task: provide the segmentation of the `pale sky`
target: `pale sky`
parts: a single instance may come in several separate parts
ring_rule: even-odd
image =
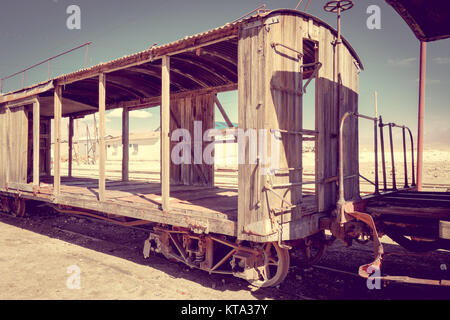
[[[162,1],[134,0],[125,1],[119,0],[2,0],[0,14],[0,39],[2,46],[0,53],[0,75],[3,77],[63,51],[89,41],[93,42],[89,49],[88,66],[93,65],[146,49],[155,43],[163,44],[223,25],[266,3],[268,9],[294,8],[299,0],[256,1],[240,0],[215,1],[209,0]],[[342,32],[361,58],[365,68],[360,74],[359,111],[364,114],[373,115],[373,92],[378,90],[379,110],[385,120],[408,125],[416,134],[417,120],[419,64],[419,42],[405,23],[391,7],[381,0],[355,0],[353,9],[343,13]],[[450,104],[450,39],[428,43],[425,127],[425,147],[450,143]],[[51,64],[52,77],[80,69],[84,63],[85,51],[81,50],[63,57]],[[159,107],[131,114],[131,131],[142,131],[158,127]],[[325,0],[312,0],[308,13],[316,16],[333,26],[337,25],[335,15],[324,11]],[[81,30],[69,30],[66,26],[66,9],[71,3],[81,7]],[[366,27],[367,7],[373,4],[379,5],[381,10],[381,30],[370,30]],[[233,122],[237,122],[236,93],[227,93],[219,96]],[[47,64],[26,74],[25,86],[47,79]],[[120,134],[120,116],[114,113],[108,116],[107,132],[113,135]],[[361,122],[361,143],[364,147],[372,138],[372,128]],[[22,80],[20,76],[5,82],[3,92],[20,89]],[[306,123],[313,120],[306,109],[305,127],[313,128]],[[304,106],[312,102],[306,96]],[[219,114],[216,121],[223,121]],[[305,0],[300,8],[304,8]]]

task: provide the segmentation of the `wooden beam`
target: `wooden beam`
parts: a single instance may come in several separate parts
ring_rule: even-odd
[[[106,156],[105,137],[106,130],[105,129],[105,117],[106,95],[106,79],[105,74],[101,73],[99,76],[99,150],[99,201],[104,201],[105,199],[106,184],[105,181]]]
[[[161,131],[161,184],[162,206],[163,211],[169,211],[170,187],[170,141],[169,137],[170,125],[170,57],[165,55],[162,59],[162,72],[161,113],[160,121]]]
[[[62,106],[62,86],[56,86],[54,92],[54,132],[55,130],[54,137],[54,155],[53,159],[54,169],[54,180],[53,193],[55,197],[60,196],[60,185],[61,181],[60,168],[61,157],[60,153],[61,145],[60,147],[61,139],[61,128]]]
[[[74,126],[74,121],[73,117],[69,117],[68,144],[68,176],[71,177],[72,177],[73,160],[73,146]]]
[[[201,51],[201,55],[207,55],[212,56],[212,57],[221,59],[235,66],[236,67],[236,71],[234,71],[228,68],[227,69],[229,72],[235,74],[237,77],[237,60],[233,59],[233,58],[219,53],[219,52],[207,49],[202,49]]]
[[[129,112],[128,108],[123,108],[122,119],[122,181],[129,181]]]
[[[39,182],[40,166],[40,104],[38,98],[33,104],[33,186],[39,186],[40,180]]]
[[[137,99],[115,103],[108,104],[106,107],[106,110],[110,110],[118,108],[129,108],[129,111],[139,110],[141,109],[160,106],[161,104],[161,99],[160,95],[155,97]],[[171,100],[175,100],[189,96],[204,95],[202,94],[225,92],[237,90],[237,83],[231,84],[205,88],[195,90],[191,90],[182,92],[171,94]],[[97,111],[82,111],[64,115],[67,116],[71,116],[75,118],[78,118],[95,113]]]
[[[228,126],[228,127],[233,128],[233,125],[229,118],[220,102],[217,97],[217,95],[215,95],[214,99],[215,103],[222,115],[224,119]]]
[[[127,68],[126,70],[131,72],[138,73],[153,77],[159,81],[163,80],[161,78],[161,74],[158,66],[152,66],[157,69],[159,70],[150,70],[151,65],[147,65],[149,66],[141,67],[135,67]],[[176,87],[177,91],[179,90],[183,90],[184,86],[176,82],[172,79],[171,80],[171,85],[175,87]]]
[[[210,65],[206,65],[206,66],[202,63],[193,61],[192,59],[182,58],[178,56],[173,56],[172,59],[176,59],[178,61],[192,65],[196,68],[200,68],[225,82],[230,82],[231,80],[224,76],[220,74],[215,70],[213,68],[212,64]]]
[[[172,68],[171,71],[180,75],[194,82],[198,85],[203,88],[207,88],[208,86],[208,84],[207,83],[203,81],[198,79],[195,75],[192,75],[187,73],[182,70],[176,68]]]

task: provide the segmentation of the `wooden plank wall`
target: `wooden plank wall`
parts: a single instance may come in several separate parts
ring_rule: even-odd
[[[210,142],[207,141],[203,142],[203,136],[208,129],[213,129],[215,124],[214,121],[214,93],[189,96],[171,101],[171,110],[170,129],[171,135],[174,130],[180,128],[185,129],[189,132],[191,139],[191,164],[182,164],[178,165],[171,161],[170,176],[171,183],[178,184],[212,186],[214,185],[214,165],[207,164],[204,159],[197,158],[197,164],[194,163],[194,148],[195,144],[202,153],[198,155],[203,157],[203,153]],[[199,121],[201,124],[201,129],[195,135],[194,128],[194,121]],[[171,155],[173,149],[180,141],[171,141]]]
[[[20,107],[15,107],[10,109],[8,132],[7,133],[6,160],[8,164],[8,183],[12,183],[27,184],[28,135],[28,115],[26,111],[26,107],[22,106]]]
[[[271,26],[270,30],[267,34],[266,47],[266,80],[264,84],[267,92],[265,102],[265,117],[264,128],[286,130],[291,133],[280,133],[282,139],[280,144],[278,165],[280,172],[270,177],[273,183],[281,185],[302,183],[302,135],[292,133],[302,131],[302,110],[303,106],[301,92],[303,75],[300,71],[300,67],[303,63],[303,59],[299,58],[297,53],[280,45],[272,49],[271,44],[275,41],[303,53],[304,21],[296,16],[280,16],[280,22]],[[295,220],[301,216],[302,194],[302,185],[298,185],[291,187],[278,188],[274,191],[283,196],[292,205],[297,207],[293,208],[291,213],[287,212],[283,214],[282,220]],[[289,205],[270,192],[266,194],[271,208],[276,210]]]
[[[279,43],[302,52],[302,29],[301,20],[296,17],[280,14],[278,23],[265,27],[244,28],[240,31],[239,44],[239,128],[245,131],[249,129],[266,129],[267,154],[263,144],[258,144],[258,153],[261,158],[259,164],[248,163],[252,145],[245,144],[245,163],[239,164],[239,208],[238,233],[240,238],[245,238],[268,235],[274,231],[269,210],[277,210],[287,206],[287,202],[293,205],[301,206],[302,196],[301,185],[294,188],[285,187],[273,190],[288,202],[282,200],[270,191],[263,191],[267,180],[272,184],[283,185],[301,182],[302,140],[299,134],[275,133],[280,139],[278,164],[268,157],[272,157],[271,129],[278,129],[299,132],[302,128],[302,101],[300,93],[302,75],[300,71],[301,60],[295,51],[279,46],[272,47],[272,43]],[[296,168],[292,171],[279,171],[276,175],[261,171],[274,165],[280,169]],[[291,212],[282,213],[284,219],[292,219],[291,215],[301,215],[300,209],[296,208]]]
[[[161,155],[160,159],[161,177],[161,186],[162,208],[165,212],[169,210],[170,192],[170,136],[170,94],[170,56],[162,56],[161,75],[161,96],[160,119],[160,129],[161,135],[160,144]]]
[[[40,123],[40,173],[47,176],[51,176],[51,119],[41,118]]]
[[[122,181],[129,181],[129,112],[128,108],[123,108],[122,113]]]
[[[7,180],[7,168],[6,164],[7,156],[6,149],[7,151],[7,113],[6,109],[2,106],[1,108],[0,106],[0,165],[0,188],[4,188],[6,184]]]
[[[99,201],[104,201],[106,197],[105,195],[106,191],[106,146],[105,142],[106,128],[106,118],[105,114],[106,104],[106,76],[102,72],[99,76],[99,150]]]
[[[337,176],[338,147],[337,142],[338,137],[337,116],[337,104],[335,103],[336,85],[335,85],[337,78],[334,72],[335,58],[332,42],[335,38],[327,29],[317,26],[317,39],[319,43],[319,60],[322,64],[316,83],[316,128],[319,133],[318,139],[316,180],[320,181]],[[331,182],[327,183],[318,183],[316,187],[318,198],[318,211],[325,211],[335,204],[337,193],[337,187],[336,182]]]
[[[316,180],[324,180],[338,176],[339,161],[338,143],[340,119],[346,111],[358,111],[358,88],[359,72],[354,62],[354,58],[344,44],[340,44],[340,73],[342,81],[340,92],[341,109],[339,116],[337,102],[338,86],[337,58],[332,44],[337,38],[325,27],[313,24],[312,39],[319,42],[319,60],[322,64],[316,82],[316,129],[319,133],[317,155]],[[358,121],[353,118],[346,120],[344,134],[344,176],[357,175],[359,171],[358,162]],[[335,180],[327,183],[318,183],[316,187],[318,198],[319,211],[325,211],[335,207],[338,187]],[[345,197],[347,201],[359,197],[359,178],[345,179]]]
[[[33,103],[33,148],[32,146],[33,152],[33,185],[39,186],[40,182],[40,165],[41,161],[40,156],[40,106],[39,99]]]
[[[303,62],[294,51],[281,46],[272,46],[273,42],[303,52],[303,40],[308,39],[318,43],[317,59],[323,64],[316,79],[315,89],[316,103],[316,129],[319,133],[317,139],[316,180],[321,181],[330,178],[337,178],[338,168],[338,143],[339,123],[342,116],[346,111],[358,111],[358,69],[349,50],[341,43],[341,111],[338,116],[336,59],[333,44],[335,37],[327,28],[300,17],[287,14],[270,17],[271,21],[278,19],[278,23],[262,26],[242,27],[239,36],[239,128],[246,130],[250,128],[281,129],[292,131],[302,131],[302,99],[301,95],[302,77],[300,66]],[[250,150],[248,144],[244,151],[246,164],[239,164],[239,205],[238,236],[242,239],[251,239],[251,236],[266,235],[274,231],[269,212],[287,206],[287,202],[281,200],[271,192],[263,192],[266,181],[278,185],[297,184],[302,182],[302,171],[297,169],[302,167],[302,135],[281,133],[282,140],[278,168],[289,169],[288,173],[280,171],[277,175],[260,175],[261,167],[248,163]],[[344,136],[345,152],[344,175],[358,175],[358,122],[354,118],[347,122]],[[275,220],[280,218],[284,221],[296,220],[304,216],[301,211],[302,195],[302,186],[275,189],[277,193],[291,204],[297,207],[290,212],[279,214]],[[318,212],[334,208],[337,198],[337,183],[333,182],[316,184]],[[359,179],[356,177],[345,181],[345,192],[347,200],[359,197]]]
[[[355,177],[345,180],[344,187],[345,200],[349,200],[358,199],[360,196],[359,181],[359,154],[358,131],[358,119],[353,117],[351,119],[347,119],[344,129],[344,176],[351,176],[356,175]],[[354,62],[354,58],[346,48],[342,45],[341,52],[341,73],[342,77],[341,98],[341,116],[347,111],[358,112],[359,69]],[[373,126],[373,122],[363,119],[361,124],[371,127]]]
[[[56,197],[60,195],[61,175],[60,169],[61,167],[61,131],[62,104],[62,86],[56,86],[54,92],[54,140],[53,161],[53,165],[54,171],[53,176],[54,180],[53,187],[53,195]]]
[[[239,129],[246,131],[249,129],[257,130],[264,120],[264,113],[262,107],[264,99],[263,82],[264,84],[264,57],[263,46],[265,34],[263,26],[251,28],[242,28],[239,33],[238,54],[238,119]],[[242,148],[242,139],[239,146],[238,183],[238,238],[245,238],[248,234],[248,226],[254,222],[258,222],[263,213],[262,204],[260,200],[262,186],[260,176],[255,164],[249,163],[251,148],[255,147],[246,141],[244,151]],[[265,231],[259,231],[260,235]],[[257,233],[255,229],[253,233]]]

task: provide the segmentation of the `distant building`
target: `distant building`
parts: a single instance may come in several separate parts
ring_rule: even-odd
[[[160,135],[159,131],[155,132],[133,133],[129,133],[129,161],[150,160],[160,160]],[[117,137],[107,137],[105,140],[107,151],[107,160],[122,160],[122,135]]]

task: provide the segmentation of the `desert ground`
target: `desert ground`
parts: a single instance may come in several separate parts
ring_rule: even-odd
[[[143,241],[149,236],[144,230],[123,227],[81,217],[60,214],[47,207],[34,206],[28,210],[26,218],[21,218],[0,214],[0,265],[2,272],[0,279],[0,299],[170,299],[206,300],[271,299],[283,300],[324,299],[450,299],[450,288],[392,283],[378,290],[368,290],[365,279],[356,276],[359,265],[372,261],[372,244],[356,245],[346,248],[338,240],[328,248],[316,267],[306,267],[300,252],[292,251],[290,272],[287,278],[279,287],[258,289],[243,280],[226,275],[210,275],[203,271],[190,269],[184,265],[167,261],[162,256],[154,255],[145,260],[142,254]],[[444,250],[418,255],[403,255],[406,251],[386,237],[382,238],[386,252],[393,252],[383,260],[383,273],[393,275],[405,275],[428,278],[450,279],[450,252]],[[425,154],[424,182],[427,188],[443,191],[450,187],[450,152],[431,150]],[[131,170],[133,179],[157,179],[159,175],[157,163],[134,163]],[[361,152],[360,172],[369,178],[373,175],[372,154]],[[75,175],[90,176],[97,166],[79,164],[75,166]],[[120,163],[108,162],[108,177],[120,177]],[[231,185],[236,176],[228,174],[221,178]],[[313,154],[305,154],[305,162],[314,160]],[[371,185],[367,183],[364,187],[370,191]],[[397,181],[403,181],[400,174]],[[403,168],[399,159],[399,169]],[[146,170],[155,172],[148,174]]]

